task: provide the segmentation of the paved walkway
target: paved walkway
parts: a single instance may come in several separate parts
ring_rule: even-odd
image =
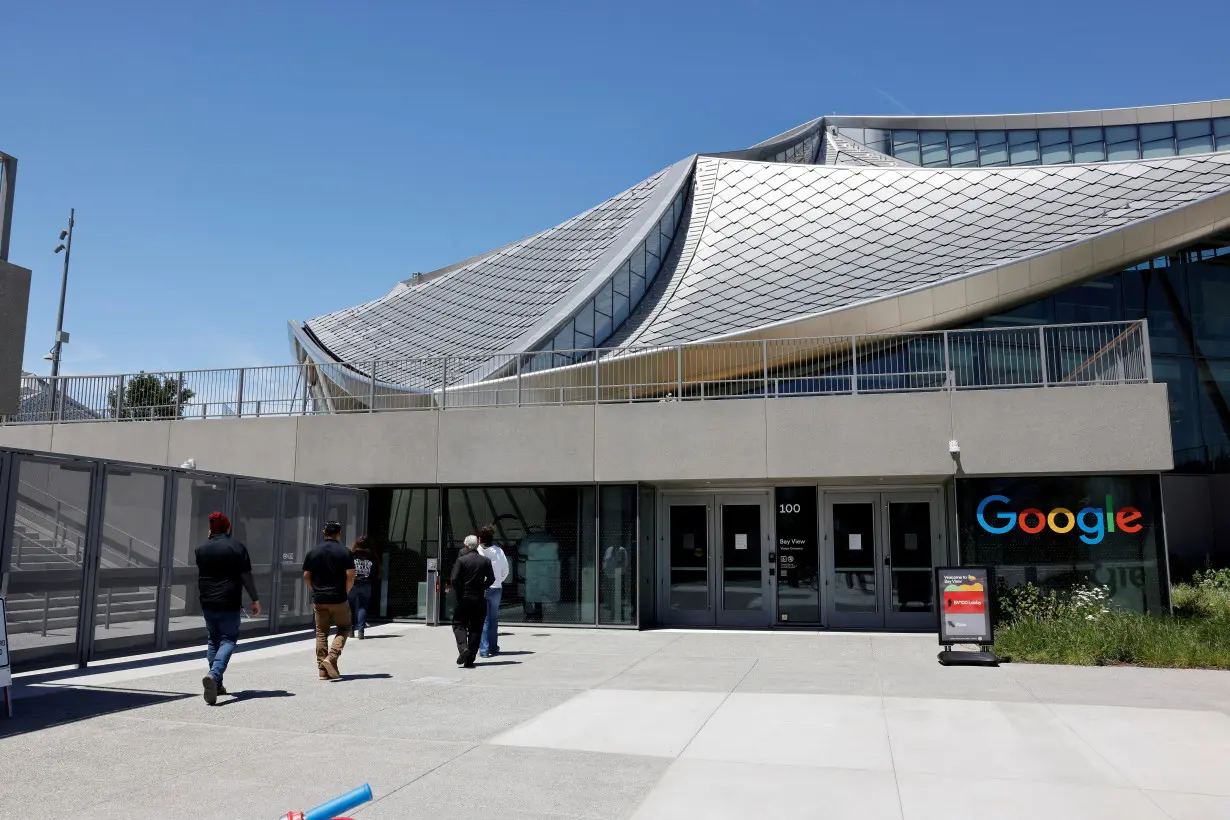
[[[0,818],[204,818],[270,820],[370,781],[378,800],[354,814],[360,820],[427,818],[839,818],[915,820],[952,817],[1149,820],[1230,818],[1230,672],[1008,665],[998,669],[943,668],[936,665],[934,637],[795,633],[612,632],[515,627],[501,640],[506,654],[469,671],[456,668],[448,630],[394,625],[369,629],[369,640],[347,644],[340,683],[317,682],[311,643],[300,639],[249,649],[235,656],[226,683],[237,695],[208,708],[199,697],[203,659],[182,655],[22,679],[15,721],[0,720]]]

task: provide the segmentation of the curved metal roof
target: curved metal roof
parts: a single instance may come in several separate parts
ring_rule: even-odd
[[[297,354],[322,364],[382,360],[379,382],[402,389],[432,389],[442,377],[424,357],[484,350],[467,373],[448,373],[450,384],[481,379],[498,367],[498,354],[537,349],[613,280],[682,192],[687,193],[683,216],[659,273],[637,308],[606,343],[655,345],[762,334],[853,332],[901,327],[932,327],[1107,272],[1183,241],[1230,227],[1230,174],[1230,152],[1125,162],[985,168],[920,168],[869,149],[835,127],[999,128],[1072,126],[1230,115],[1230,101],[1096,112],[974,117],[828,117],[812,120],[746,150],[689,157],[569,221],[529,238],[405,281],[377,300],[290,326]],[[328,368],[330,381],[350,381],[344,369]],[[1165,229],[1151,227],[1162,218],[1171,219]]]
[[[1230,193],[1230,153],[1135,162],[977,169],[802,166],[701,157],[696,177],[713,176],[713,190],[696,197],[688,232],[699,230],[693,255],[668,272],[667,291],[652,315],[641,314],[640,326],[622,336],[623,344],[670,344],[725,336],[926,287],[1093,238],[1217,194]]]
[[[309,320],[303,328],[291,327],[297,342],[326,360],[353,362],[436,356],[460,351],[511,352],[533,346],[614,273],[646,229],[657,227],[657,219],[687,181],[693,158],[688,158],[559,226],[463,264],[399,283],[388,294],[374,301]],[[391,363],[381,371],[380,378],[409,387],[439,384],[440,373],[426,371],[426,363],[400,366]],[[454,374],[451,379],[463,379],[468,374]]]

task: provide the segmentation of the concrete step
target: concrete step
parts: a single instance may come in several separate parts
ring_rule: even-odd
[[[36,632],[41,632],[43,625],[42,618],[36,621],[9,623],[8,630],[10,634],[16,634]],[[47,630],[71,629],[76,628],[78,618],[74,615],[70,617],[49,618],[46,625]]]

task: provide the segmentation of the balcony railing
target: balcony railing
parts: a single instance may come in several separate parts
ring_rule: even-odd
[[[500,353],[477,352],[448,356],[157,373],[24,379],[21,411],[4,419],[7,424],[88,421],[235,418],[404,410],[442,410],[451,408],[790,397],[872,393],[1144,383],[1152,381],[1147,324],[1143,321],[936,331],[915,333],[710,342],[670,346]]]

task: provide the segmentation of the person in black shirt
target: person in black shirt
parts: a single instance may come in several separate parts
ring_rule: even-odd
[[[312,595],[316,637],[316,655],[320,680],[339,679],[338,662],[352,625],[348,596],[355,579],[355,563],[351,552],[340,543],[342,528],[338,522],[327,522],[323,531],[323,540],[307,553],[303,566],[303,578]],[[331,647],[327,644],[331,622],[337,628]]]
[[[205,702],[215,705],[218,695],[227,693],[223,685],[223,676],[238,640],[242,603],[242,589],[246,590],[252,602],[252,615],[261,615],[261,607],[252,575],[251,561],[246,546],[231,538],[230,520],[221,511],[209,514],[209,539],[195,549],[195,558],[199,573],[198,582],[200,604],[207,628],[207,662],[210,670],[202,680]]]
[[[354,543],[351,548],[355,569],[354,584],[348,595],[355,638],[363,641],[367,617],[367,611],[379,565],[378,556],[368,547],[368,536],[360,536]]]
[[[449,584],[456,594],[452,626],[458,650],[457,665],[466,668],[475,668],[474,660],[478,653],[486,612],[485,592],[496,579],[490,560],[478,552],[479,539],[476,535],[466,536],[462,553],[453,565]]]

